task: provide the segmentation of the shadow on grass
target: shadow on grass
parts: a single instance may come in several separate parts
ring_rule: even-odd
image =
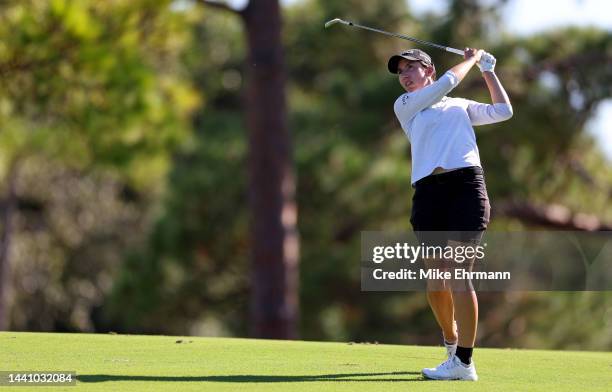
[[[150,381],[173,382],[204,382],[257,383],[292,382],[326,382],[330,381],[337,382],[393,382],[424,381],[420,372],[389,372],[385,373],[358,373],[336,374],[310,375],[289,376],[283,375],[230,375],[208,376],[148,376],[126,375],[106,375],[102,374],[82,375],[76,375],[79,382],[87,382],[132,381]],[[379,377],[382,376],[403,376],[405,375],[415,375],[419,377],[403,378]],[[377,378],[359,378],[362,377],[372,377],[377,375]]]

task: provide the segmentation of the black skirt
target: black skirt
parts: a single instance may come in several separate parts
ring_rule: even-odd
[[[430,175],[414,183],[415,190],[410,221],[419,240],[427,244],[438,244],[447,240],[479,244],[490,220],[490,205],[483,170],[477,166],[472,166],[440,174]]]

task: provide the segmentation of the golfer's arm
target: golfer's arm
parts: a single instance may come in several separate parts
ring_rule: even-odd
[[[485,71],[482,74],[484,78],[491,96],[492,103],[504,103],[510,105],[510,100],[505,90],[497,76],[494,72]]]
[[[468,106],[467,111],[473,126],[496,123],[510,119],[513,115],[513,110],[508,95],[494,72],[486,71],[482,73],[491,96],[492,104],[486,104],[475,102],[471,102]]]
[[[436,81],[414,92],[404,94],[397,99],[394,105],[394,110],[399,120],[408,121],[414,117],[417,113],[439,101],[443,96],[449,92],[458,84],[458,80],[454,74],[448,72]]]
[[[458,83],[461,82],[470,70],[476,63],[477,62],[475,57],[470,57],[472,58],[467,59],[451,68],[450,69],[458,79]]]

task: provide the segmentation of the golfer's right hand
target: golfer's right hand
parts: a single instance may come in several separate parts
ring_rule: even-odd
[[[466,60],[474,57],[476,61],[476,62],[480,61],[481,57],[484,52],[482,49],[470,48],[465,47],[464,52],[464,59]]]

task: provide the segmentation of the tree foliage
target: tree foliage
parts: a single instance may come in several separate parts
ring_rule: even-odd
[[[41,153],[79,167],[102,165],[120,169],[134,180],[149,184],[156,181],[167,166],[168,151],[175,149],[186,136],[185,116],[197,101],[197,97],[183,78],[178,60],[188,37],[185,33],[182,17],[168,12],[169,2],[112,0],[104,2],[59,0],[47,1],[3,1],[0,10],[0,35],[3,39],[0,54],[0,73],[3,87],[0,91],[0,114],[3,124],[2,141],[4,168],[13,156]]]
[[[5,179],[17,176],[16,181],[3,181],[3,206],[17,205],[12,218],[5,208],[2,246],[10,249],[0,264],[12,275],[1,283],[12,309],[11,326],[17,329],[94,330],[95,307],[99,307],[112,285],[112,276],[127,249],[143,238],[150,207],[161,190],[171,155],[189,135],[188,115],[198,99],[185,78],[180,58],[189,39],[183,16],[168,11],[169,2],[115,0],[106,2],[57,0],[49,1],[23,1],[5,1],[0,4],[0,115],[0,177]]]

